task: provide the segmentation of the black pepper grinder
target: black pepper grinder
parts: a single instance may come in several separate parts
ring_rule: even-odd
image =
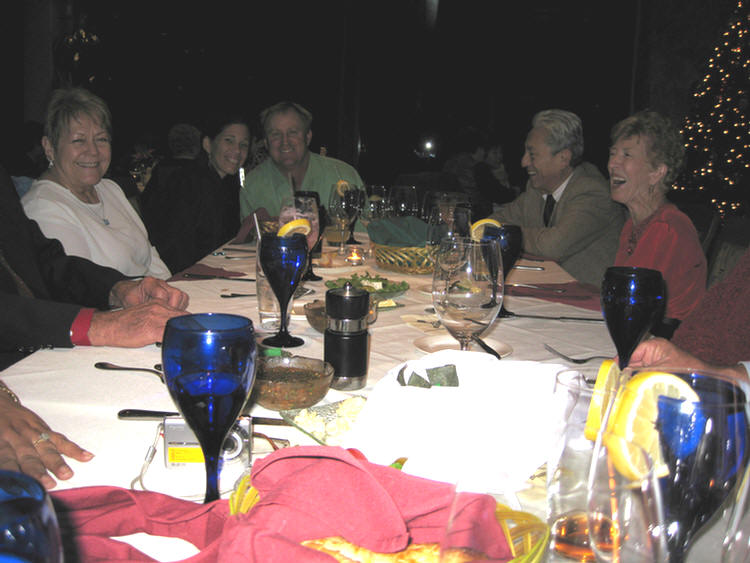
[[[341,288],[326,291],[326,311],[327,327],[324,334],[324,359],[334,367],[335,372],[331,387],[340,390],[356,390],[365,387],[368,366],[369,350],[368,316],[370,309],[369,292],[354,287],[348,282]]]

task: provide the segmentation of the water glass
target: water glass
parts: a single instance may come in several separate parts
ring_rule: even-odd
[[[30,476],[14,471],[0,470],[0,561],[24,561],[44,563],[57,563],[63,561],[63,552],[57,518],[50,498],[42,485]]]

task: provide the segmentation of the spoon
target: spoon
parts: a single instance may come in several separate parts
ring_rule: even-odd
[[[232,293],[228,294],[220,294],[221,299],[222,298],[228,298],[247,297],[256,296],[256,294],[233,293]]]
[[[131,367],[121,366],[107,362],[96,362],[94,365],[95,368],[104,370],[125,371],[140,371],[144,372],[151,373],[158,376],[164,384],[164,377],[162,373],[154,369],[149,368]]]

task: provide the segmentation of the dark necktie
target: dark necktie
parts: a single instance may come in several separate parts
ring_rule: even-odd
[[[0,266],[4,267],[8,272],[13,280],[18,290],[19,295],[27,297],[34,297],[33,293],[28,286],[9,264],[6,259],[3,251],[0,248]]]
[[[543,214],[543,220],[545,227],[549,225],[549,222],[554,208],[555,202],[554,198],[550,193],[546,197]]]

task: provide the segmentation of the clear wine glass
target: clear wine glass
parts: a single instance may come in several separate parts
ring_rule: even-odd
[[[316,275],[313,271],[313,265],[312,261],[313,251],[322,236],[320,206],[318,193],[313,191],[299,191],[295,193],[295,207],[297,211],[297,216],[309,220],[311,227],[311,231],[307,236],[308,248],[309,252],[308,257],[308,267],[302,279],[304,281],[320,281],[323,277]]]
[[[598,561],[607,562],[633,561],[644,562],[661,562],[669,560],[663,535],[664,525],[661,508],[661,497],[653,460],[643,448],[628,442],[622,437],[605,434],[604,439],[594,450],[591,466],[588,476],[587,497],[587,507],[583,527],[587,532],[589,544]],[[638,468],[637,472],[620,469],[622,451],[628,451],[628,463]],[[590,557],[580,561],[591,561]]]
[[[0,469],[0,561],[27,561],[51,563],[61,563],[63,559],[63,550],[57,517],[50,498],[43,486],[35,479],[23,473]]]
[[[339,256],[346,254],[346,235],[349,228],[356,219],[361,209],[364,198],[362,189],[358,186],[348,183],[338,183],[332,185],[329,202],[328,213],[334,225],[338,228],[340,235],[340,246],[338,252]]]
[[[281,319],[279,329],[276,335],[264,339],[263,343],[267,346],[285,348],[301,346],[305,342],[301,338],[292,336],[287,330],[288,318],[287,311],[292,297],[306,269],[309,252],[307,239],[304,235],[297,233],[285,237],[269,234],[262,235],[258,253],[258,259],[269,283],[279,303]]]
[[[389,191],[388,206],[390,211],[393,216],[417,216],[419,213],[419,207],[416,186],[410,185],[393,185]]]
[[[662,517],[669,562],[678,563],[684,561],[695,539],[710,526],[719,526],[725,536],[734,504],[732,500],[745,497],[748,485],[746,474],[750,452],[750,428],[747,411],[747,397],[736,381],[717,373],[660,367],[658,373],[633,370],[620,388],[608,416],[601,442],[607,446],[606,435],[613,435],[639,447],[649,445],[659,456],[652,454],[663,510]],[[635,384],[647,377],[660,377],[663,384],[650,390],[651,408],[643,408],[644,388]],[[623,448],[619,457],[628,459],[629,450]]]
[[[484,307],[490,300],[498,280],[498,270],[501,266],[500,246],[496,240],[474,241],[470,238],[454,237],[446,237],[441,242],[435,254],[435,264],[432,289],[433,306],[441,323],[459,343],[461,350],[468,350],[469,342],[484,331],[494,322],[502,302],[502,289],[500,299],[493,308]]]
[[[365,185],[365,198],[359,219],[367,231],[368,226],[373,220],[377,220],[385,218],[388,212],[387,205],[387,193],[385,187],[381,185]],[[373,253],[372,246],[372,242],[369,243],[367,253],[367,257],[371,258]]]
[[[236,421],[251,391],[255,376],[256,346],[252,320],[236,315],[207,313],[174,317],[167,322],[162,345],[162,362],[167,388],[180,413],[199,441],[204,457],[206,472],[206,488],[204,504],[219,499],[219,474],[221,467],[221,449],[228,432]]]
[[[645,268],[633,267],[609,267],[605,273],[601,288],[601,304],[608,330],[617,350],[620,369],[624,369],[628,364],[631,354],[649,330],[664,314],[666,299],[665,283],[659,271]]]

